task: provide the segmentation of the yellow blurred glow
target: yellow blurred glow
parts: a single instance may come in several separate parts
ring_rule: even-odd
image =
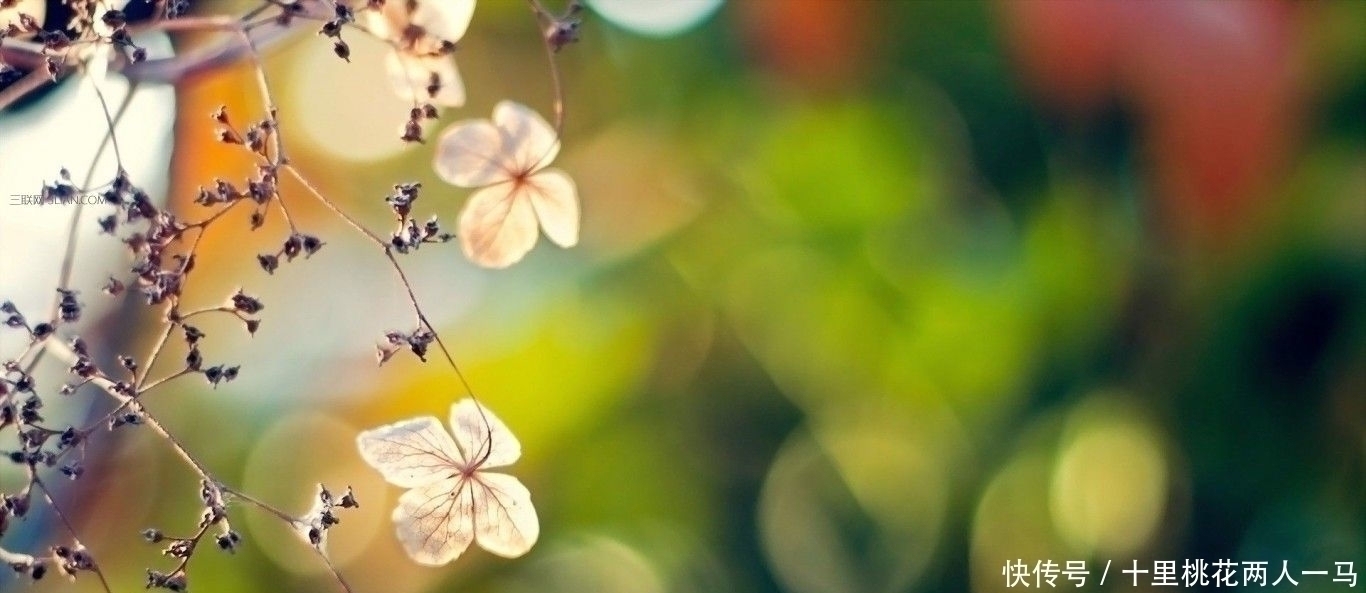
[[[922,575],[936,549],[949,497],[946,456],[917,430],[910,430],[897,413],[846,415],[819,428],[815,436],[800,432],[782,449],[761,492],[759,512],[762,544],[780,581],[791,591],[800,593],[832,591],[905,590]]]
[[[1126,414],[1123,406],[1101,400],[1079,408],[1073,418],[1073,436],[1063,444],[1053,476],[1051,499],[1052,516],[1059,533],[1076,547],[1089,553],[1123,555],[1139,551],[1152,537],[1164,514],[1169,487],[1169,473],[1159,437],[1134,414]]]
[[[619,125],[574,146],[563,164],[565,170],[572,172],[583,204],[583,246],[611,259],[627,257],[673,233],[692,219],[702,206],[702,189],[689,168],[689,154],[666,142],[668,138],[643,126]]]
[[[298,129],[312,146],[334,157],[351,161],[375,161],[394,156],[410,147],[398,138],[412,104],[398,97],[389,84],[383,62],[388,46],[365,35],[353,35],[346,39],[351,48],[350,64],[333,54],[332,45],[319,40],[305,40],[290,54],[291,72],[283,80],[288,81],[287,108],[281,109],[283,127]]]
[[[354,488],[362,507],[339,513],[342,525],[328,532],[327,550],[334,563],[341,567],[362,555],[388,523],[389,505],[385,495],[390,489],[376,473],[363,464],[355,450],[356,428],[332,416],[315,412],[298,412],[279,419],[260,436],[246,463],[243,490],[294,516],[303,515],[312,505],[317,483],[321,482],[335,493],[343,492],[348,484]],[[306,543],[275,516],[249,508],[244,514],[253,542],[277,565],[293,573],[313,575],[326,574],[327,568]]]
[[[642,305],[625,296],[590,295],[540,284],[544,300],[533,310],[520,309],[495,312],[492,305],[477,310],[474,316],[485,326],[474,324],[446,334],[453,352],[468,353],[459,361],[470,382],[486,395],[482,398],[516,433],[524,446],[523,464],[534,463],[547,453],[545,446],[602,416],[648,371],[654,329]],[[404,390],[376,395],[376,405],[386,407],[385,415],[398,415],[397,410],[429,409],[431,399],[449,402],[453,394],[450,369],[428,364]]]
[[[1021,560],[1031,566],[1038,560],[1051,560],[1061,566],[1068,560],[1084,560],[1059,539],[1051,527],[1048,514],[1048,487],[1049,459],[1042,453],[1032,449],[1021,453],[994,477],[985,490],[977,509],[972,530],[970,572],[972,590],[978,593],[1003,592],[1008,591],[1002,570],[1007,561]]]
[[[148,496],[148,492],[164,492],[163,465],[147,462],[156,451],[156,444],[148,439],[124,439],[110,457],[100,462],[114,471],[108,473],[99,471],[88,473],[81,479],[86,482],[85,487],[100,495],[87,499],[96,509],[88,514],[79,531],[86,540],[98,542],[118,542],[129,533],[144,529],[154,508],[167,503],[156,496]],[[0,483],[15,484],[19,481],[7,482],[0,479]],[[171,472],[181,471],[179,467],[172,467]],[[59,496],[64,496],[59,485]],[[167,497],[181,494],[177,491]]]
[[[903,529],[929,544],[923,551],[930,552],[939,532],[948,498],[948,462],[950,451],[946,441],[956,441],[944,422],[928,427],[928,422],[912,423],[902,414],[903,408],[869,406],[858,415],[852,414],[825,425],[817,432],[817,439],[829,454],[853,496],[882,527],[893,530]],[[933,415],[936,419],[945,420],[943,415]],[[846,408],[840,405],[834,407],[838,411]]]
[[[614,539],[594,535],[576,544],[563,545],[545,554],[537,556],[509,583],[498,589],[506,593],[538,593],[546,591],[577,591],[599,593],[662,593],[667,590],[654,565],[636,550]]]
[[[723,295],[725,309],[743,342],[752,349],[783,392],[802,407],[814,408],[827,398],[876,388],[886,363],[885,349],[898,325],[865,278],[839,261],[814,250],[796,246],[764,250],[735,263]],[[813,311],[833,312],[826,315],[812,315]]]

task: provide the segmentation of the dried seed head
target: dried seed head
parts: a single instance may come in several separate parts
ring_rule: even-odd
[[[230,300],[232,308],[240,312],[247,314],[255,314],[260,312],[265,307],[259,300],[246,294],[240,290],[232,296]]]
[[[258,263],[263,270],[271,274],[279,267],[279,260],[277,256],[273,254],[258,254],[257,259]]]

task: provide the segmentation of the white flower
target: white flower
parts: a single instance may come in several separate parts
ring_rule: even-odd
[[[391,85],[400,97],[418,102],[430,102],[438,106],[457,107],[463,105],[466,98],[463,83],[450,52],[454,43],[463,37],[471,20],[476,0],[396,0],[385,3],[381,9],[365,12],[368,27],[371,33],[390,42],[394,49],[386,58],[386,67]]]
[[[435,417],[414,418],[360,433],[357,440],[362,457],[379,471],[388,482],[410,489],[402,495],[393,514],[398,536],[407,553],[417,564],[441,566],[457,558],[474,541],[491,553],[510,558],[522,556],[538,541],[540,526],[526,486],[510,475],[486,470],[512,464],[520,457],[521,445],[501,420],[469,398],[452,405],[450,420],[454,440]]]
[[[443,179],[462,188],[483,187],[469,198],[458,220],[458,235],[465,254],[474,262],[485,267],[504,268],[520,260],[536,244],[539,226],[554,243],[566,248],[577,245],[580,213],[575,184],[563,171],[545,167],[558,155],[559,143],[555,130],[533,110],[516,102],[502,101],[495,107],[492,120],[468,120],[452,124],[442,135],[437,145],[434,168]]]

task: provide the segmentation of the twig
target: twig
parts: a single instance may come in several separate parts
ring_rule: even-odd
[[[37,486],[46,502],[71,536],[75,544],[81,548],[85,547],[75,529],[74,525],[53,498],[49,487],[30,469],[30,480],[33,485]],[[90,570],[95,573],[102,587],[106,593],[112,593],[111,588],[98,562],[92,557]]]
[[[565,104],[560,72],[554,46],[553,46],[550,38],[542,31],[541,37],[548,61],[552,84],[554,125],[557,139],[562,138],[565,116]],[[537,16],[538,24],[544,26],[555,22],[556,18],[537,0],[528,0],[532,11]]]

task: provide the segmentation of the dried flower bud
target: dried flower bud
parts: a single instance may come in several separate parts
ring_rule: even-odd
[[[578,18],[568,18],[557,19],[548,26],[545,35],[546,40],[556,53],[565,46],[579,41],[579,29],[581,24]]]
[[[221,127],[217,130],[217,134],[219,142],[226,144],[241,145],[245,143],[243,139],[234,129],[227,127]]]
[[[291,234],[284,243],[282,248],[282,252],[288,260],[293,260],[301,252],[303,245],[302,236],[297,234]]]
[[[271,274],[279,267],[279,261],[277,256],[273,254],[258,254],[257,259],[258,263],[263,270]]]
[[[116,9],[110,9],[105,11],[101,17],[102,22],[111,28],[118,28],[123,26],[126,22],[126,15],[122,10]]]
[[[216,543],[220,549],[231,553],[235,552],[236,547],[240,541],[240,537],[235,531],[229,530],[224,533],[216,536]]]
[[[411,119],[404,125],[400,139],[406,142],[425,143],[421,126],[418,119]]]
[[[358,502],[355,497],[351,486],[348,486],[346,492],[336,505],[342,508],[358,508],[359,506]]]
[[[54,330],[53,326],[50,323],[44,322],[35,325],[32,329],[32,336],[34,340],[41,340],[52,334]]]
[[[122,282],[111,276],[103,287],[102,292],[111,296],[117,296],[123,292],[126,287]]]
[[[309,235],[302,235],[302,247],[306,257],[311,256],[321,249],[324,244],[319,238]]]
[[[66,323],[74,323],[80,320],[81,313],[81,306],[76,299],[76,292],[71,290],[63,289],[58,289],[59,297],[59,316],[61,320]]]
[[[262,310],[265,306],[257,299],[247,295],[240,290],[231,297],[231,305],[237,311],[248,314],[256,314]]]

